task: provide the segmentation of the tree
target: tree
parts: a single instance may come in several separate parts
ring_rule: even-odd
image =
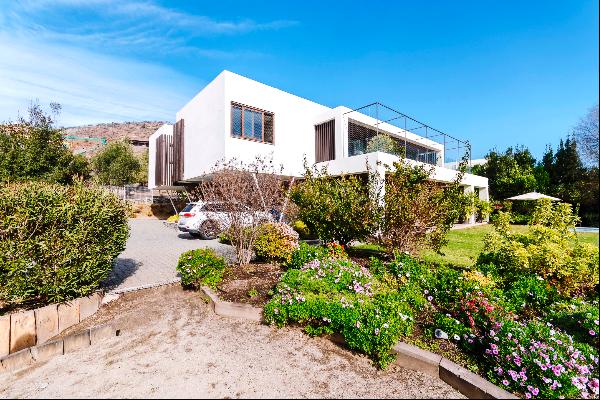
[[[6,123],[0,124],[0,182],[38,180],[67,184],[72,182],[77,177],[89,178],[89,166],[86,159],[80,155],[74,155],[64,146],[62,132],[54,126],[53,116],[47,113],[36,103],[32,103],[29,109],[29,119],[21,118],[15,123]],[[60,110],[60,104],[51,103],[52,114],[57,115]]]
[[[240,266],[250,263],[254,245],[262,230],[262,225],[271,219],[271,215],[282,211],[282,207],[285,194],[282,175],[282,168],[274,166],[272,160],[257,157],[252,163],[245,163],[235,159],[219,162],[213,167],[210,179],[200,182],[199,191],[194,194],[219,208],[221,212],[215,214],[216,221],[207,220],[203,223],[218,224],[214,228],[220,230],[226,228],[236,252],[237,261]]]
[[[422,165],[413,166],[402,160],[394,164],[393,168],[388,170],[386,174],[384,200],[381,204],[381,214],[380,239],[383,245],[390,251],[403,251],[415,254],[422,248],[432,248],[438,252],[447,241],[446,236],[451,227],[459,218],[463,217],[466,211],[473,208],[473,196],[465,194],[460,184],[464,174],[466,163],[465,158],[454,181],[448,184],[441,184],[430,179],[433,172],[432,168]]]
[[[532,191],[537,189],[537,184],[535,172],[535,160],[528,149],[524,147],[518,147],[514,149],[510,147],[503,153],[492,149],[485,157],[488,163],[473,167],[473,173],[485,176],[489,179],[490,196],[495,199],[504,199],[516,195]]]
[[[573,134],[579,146],[582,156],[589,164],[598,166],[599,162],[599,107],[596,103],[578,123],[573,130]]]
[[[148,174],[149,156],[149,152],[147,149],[139,156],[140,168],[139,173],[137,179],[140,184],[146,184],[147,186],[148,180]]]
[[[99,183],[109,185],[117,185],[117,186],[134,183],[138,181],[140,171],[142,167],[139,159],[134,154],[130,144],[127,142],[123,141],[110,143],[99,153],[93,158],[92,162],[96,178]]]

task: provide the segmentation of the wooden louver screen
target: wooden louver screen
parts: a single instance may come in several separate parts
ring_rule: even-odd
[[[315,125],[315,162],[321,162],[335,159],[335,119],[327,122]]]
[[[184,120],[182,119],[177,121],[173,127],[173,172],[172,181],[177,182],[183,180],[184,172]]]
[[[172,186],[173,165],[172,136],[163,134],[157,137],[156,142],[155,174],[155,186]]]

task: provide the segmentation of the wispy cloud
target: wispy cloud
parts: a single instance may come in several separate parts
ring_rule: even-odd
[[[223,20],[163,6],[153,0],[21,0],[2,2],[0,9],[0,120],[15,119],[19,111],[23,113],[32,99],[38,99],[43,105],[55,100],[63,105],[62,124],[69,125],[98,122],[134,120],[171,120],[177,110],[206,82],[194,77],[190,77],[154,63],[162,61],[167,65],[174,59],[196,62],[199,58],[215,62],[233,59],[265,57],[253,49],[233,48],[229,42],[226,48],[215,47],[218,38],[261,31],[272,31],[293,26],[296,22],[287,20],[257,21],[249,19]]]
[[[54,45],[41,45],[34,42],[9,40],[0,34],[0,52],[3,56],[0,60],[0,120],[15,119],[19,111],[23,115],[30,100],[37,99],[44,105],[54,101],[62,103],[63,111],[59,123],[66,126],[100,122],[136,120],[172,120],[176,110],[180,108],[194,91],[206,82],[193,80],[170,69],[134,61],[128,61],[83,50]]]

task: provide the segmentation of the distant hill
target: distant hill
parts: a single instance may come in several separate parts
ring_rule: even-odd
[[[97,153],[105,144],[126,139],[132,140],[134,145],[134,152],[143,152],[146,148],[146,143],[150,135],[156,131],[159,127],[165,123],[161,121],[144,121],[142,122],[106,123],[64,128],[63,130],[68,147],[76,154],[83,154],[90,157]]]

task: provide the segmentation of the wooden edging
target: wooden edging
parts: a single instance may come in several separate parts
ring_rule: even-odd
[[[100,308],[102,301],[102,295],[99,291],[89,296],[79,298],[59,304],[52,304],[39,308],[0,316],[0,358],[36,345],[41,345],[68,328],[91,316]]]
[[[517,399],[518,397],[486,380],[480,376],[441,356],[403,342],[399,342],[391,351],[396,354],[396,364],[402,367],[418,371],[440,379],[454,388],[469,398],[502,399]],[[256,307],[246,304],[230,302],[220,300],[215,292],[206,286],[201,286],[201,290],[207,298],[215,313],[221,316],[245,319],[259,322],[263,322],[262,313],[262,308]],[[343,335],[335,334],[328,337],[332,341],[339,344],[346,344]]]
[[[60,339],[54,340],[32,347],[27,348],[11,354],[5,357],[0,358],[0,372],[16,371],[29,366],[37,362],[47,361],[55,356],[70,353],[88,347],[108,338],[120,335],[120,331],[116,329],[113,324],[106,324],[93,327],[81,332],[72,334]]]

